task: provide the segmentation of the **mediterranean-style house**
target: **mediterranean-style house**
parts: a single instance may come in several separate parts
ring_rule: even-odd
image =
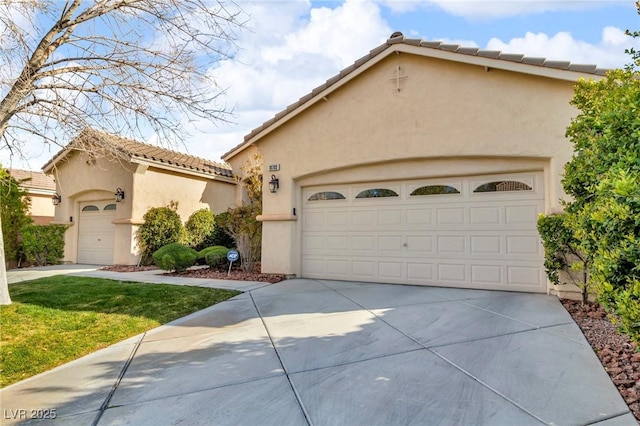
[[[391,38],[248,134],[242,142],[222,157],[236,170],[257,150],[264,156],[264,173],[262,266],[263,272],[290,274],[300,277],[534,292],[548,292],[543,265],[543,250],[536,229],[537,215],[561,210],[563,165],[572,157],[572,146],[565,137],[565,130],[576,111],[570,104],[574,84],[579,78],[601,79],[606,72],[598,67],[406,38],[395,32]]]
[[[29,214],[35,225],[45,225],[50,223],[54,217],[54,206],[52,203],[52,196],[54,195],[56,187],[54,179],[50,176],[45,175],[44,173],[17,169],[8,169],[9,174],[19,182],[21,187],[27,194],[30,200]]]
[[[139,259],[135,235],[138,226],[143,223],[143,216],[149,208],[165,206],[177,201],[177,211],[183,221],[187,220],[190,214],[201,208],[207,208],[216,214],[225,211],[235,203],[236,183],[229,165],[211,161],[90,129],[86,129],[42,167],[44,172],[55,177],[56,203],[54,224],[62,224],[70,226],[65,235],[65,254],[63,260],[68,262],[104,265],[118,264],[125,265],[136,265]]]

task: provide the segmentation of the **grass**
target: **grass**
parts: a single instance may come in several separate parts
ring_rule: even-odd
[[[0,387],[4,387],[100,349],[122,340],[232,297],[240,293],[235,291],[194,287],[126,282],[84,277],[57,276],[9,285],[9,289],[13,304],[8,306],[0,306]]]

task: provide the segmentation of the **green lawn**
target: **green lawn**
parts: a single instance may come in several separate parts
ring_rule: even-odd
[[[0,388],[9,385],[173,320],[240,294],[234,291],[194,287],[135,283],[83,277],[57,276],[8,285],[13,304],[8,306],[0,306]]]

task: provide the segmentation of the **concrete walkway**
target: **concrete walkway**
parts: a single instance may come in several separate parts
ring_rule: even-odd
[[[272,285],[248,284],[248,292],[0,391],[4,424],[12,424],[48,409],[56,409],[56,424],[145,425],[185,424],[194,425],[471,425],[633,425],[637,424],[577,326],[554,296],[485,291],[298,279]],[[232,284],[210,280],[197,280],[215,288]],[[175,281],[173,277],[158,276],[157,272],[146,279]],[[135,273],[136,282],[145,279],[142,273]],[[80,274],[102,274],[98,271],[86,271]]]

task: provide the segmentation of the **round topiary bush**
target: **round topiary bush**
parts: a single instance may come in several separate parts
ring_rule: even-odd
[[[176,211],[176,206],[174,204],[166,207],[155,207],[148,210],[143,217],[144,223],[139,228],[136,233],[136,238],[141,254],[141,264],[149,264],[152,256],[157,250],[169,244],[180,242],[184,232],[184,228],[180,217]]]
[[[214,214],[208,209],[200,209],[191,214],[189,218],[185,224],[186,238],[189,245],[196,250],[201,250],[206,247],[205,240],[211,237],[214,232]]]
[[[194,265],[196,260],[198,257],[198,252],[188,247],[178,243],[173,243],[162,247],[152,254],[153,260],[156,266],[164,270],[171,271],[181,272]]]
[[[226,256],[229,251],[229,249],[223,246],[212,246],[204,249],[199,252],[199,259],[203,259],[206,264],[213,268],[221,268],[227,266],[228,261],[226,258]]]

